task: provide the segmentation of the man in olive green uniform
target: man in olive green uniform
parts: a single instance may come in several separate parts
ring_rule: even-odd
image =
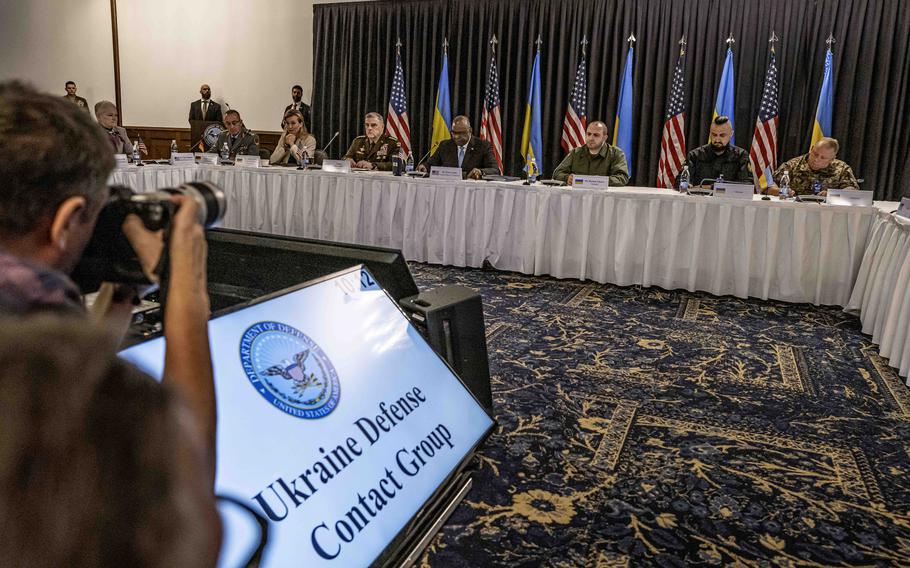
[[[554,172],[553,179],[573,185],[575,174],[605,176],[609,177],[609,187],[623,187],[629,182],[629,174],[626,158],[621,149],[606,142],[606,127],[604,123],[599,121],[589,123],[586,130],[586,144],[571,151],[559,165]]]
[[[355,138],[344,157],[350,162],[352,167],[374,170],[390,171],[392,167],[392,160],[399,155],[400,147],[398,140],[385,133],[385,126],[383,117],[377,113],[371,112],[365,116],[364,122],[365,134]]]
[[[231,160],[235,159],[237,155],[248,155],[259,156],[259,136],[246,128],[238,111],[232,109],[224,113],[224,124],[228,129],[220,133],[215,143],[208,149],[208,153],[220,153],[224,144],[228,144],[229,156]]]
[[[700,185],[703,180],[707,179],[716,180],[722,176],[724,181],[750,184],[754,183],[748,152],[741,148],[730,144],[733,133],[733,129],[727,116],[717,116],[710,126],[710,142],[693,150],[688,153],[686,163],[689,169],[691,185]]]
[[[835,157],[839,149],[839,144],[836,139],[825,137],[819,140],[811,149],[809,153],[791,159],[779,166],[774,174],[775,185],[769,186],[767,193],[773,195],[779,195],[779,189],[778,185],[785,171],[789,172],[790,178],[790,196],[813,194],[816,180],[820,183],[820,195],[825,196],[828,189],[858,188],[858,183],[850,166]]]

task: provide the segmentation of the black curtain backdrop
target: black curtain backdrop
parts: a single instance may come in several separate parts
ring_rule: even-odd
[[[612,133],[620,80],[631,32],[636,36],[634,70],[633,185],[655,186],[667,90],[681,35],[688,37],[686,85],[687,96],[686,133],[688,150],[705,143],[726,49],[725,38],[733,32],[736,105],[736,144],[750,148],[768,57],[768,37],[776,30],[780,83],[779,161],[807,152],[821,83],[828,34],[834,34],[834,104],[833,135],[841,141],[840,158],[848,162],[878,199],[899,200],[910,184],[910,8],[904,0],[581,0],[400,0],[315,5],[313,121],[316,138],[327,141],[337,129],[340,138],[329,150],[332,157],[342,154],[352,139],[362,132],[362,116],[371,109],[386,114],[394,64],[396,39],[400,37],[415,159],[428,151],[444,37],[448,37],[450,87],[453,115],[468,114],[478,134],[492,35],[496,35],[502,106],[504,163],[508,173],[518,173],[522,164],[519,147],[536,38],[541,35],[544,163],[547,178],[564,155],[560,145],[562,125],[584,34],[588,39],[588,120],[603,119]]]

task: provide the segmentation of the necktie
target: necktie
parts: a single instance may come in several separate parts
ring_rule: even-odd
[[[109,130],[109,139],[115,151],[119,149],[120,138],[118,134],[115,130]]]
[[[203,119],[205,119],[206,113],[207,115],[208,101],[203,101],[202,105],[202,109]]]
[[[458,166],[461,168],[464,157],[465,151],[465,147],[463,146],[459,146],[458,149]]]

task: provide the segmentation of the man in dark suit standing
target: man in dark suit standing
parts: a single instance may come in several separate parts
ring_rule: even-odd
[[[303,123],[308,133],[311,132],[311,121],[310,106],[303,102],[302,101],[303,88],[299,85],[294,85],[292,88],[292,103],[285,108],[282,116],[286,115],[289,110],[298,110],[303,115]],[[281,129],[284,129],[284,122],[282,121]]]
[[[203,84],[200,88],[201,99],[192,102],[190,108],[188,120],[191,122],[195,120],[202,121],[223,122],[222,110],[219,104],[210,100],[211,92],[209,85]]]
[[[426,171],[432,166],[461,167],[466,178],[475,179],[481,179],[486,175],[496,175],[500,173],[489,142],[472,136],[472,130],[468,116],[459,115],[453,120],[451,130],[451,138],[440,143],[435,153],[427,160],[426,165],[420,165],[417,170]]]

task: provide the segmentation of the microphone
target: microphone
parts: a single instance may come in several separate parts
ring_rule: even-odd
[[[330,140],[321,151],[326,152],[327,149],[339,135],[339,131],[336,131],[333,136]]]
[[[416,165],[419,165],[425,160],[429,157],[431,150],[432,152],[432,147],[430,150],[429,149],[425,155],[418,161]]]

